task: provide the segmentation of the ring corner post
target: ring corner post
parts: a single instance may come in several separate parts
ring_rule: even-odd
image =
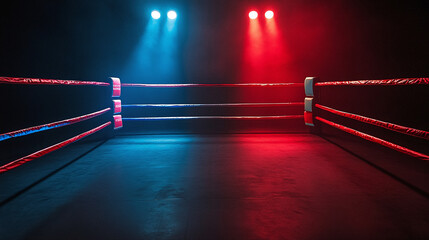
[[[114,77],[109,77],[110,81],[112,84],[112,98],[120,98],[121,96],[121,82],[120,78]]]
[[[122,90],[121,87],[121,82],[120,78],[116,77],[111,77],[109,78],[112,84],[112,97],[113,109],[113,134],[111,135],[115,136],[117,131],[123,127],[123,123],[121,114],[122,110],[122,105],[121,98],[120,100]]]
[[[314,106],[316,103],[319,96],[315,90],[315,83],[320,79],[317,77],[306,77],[305,81],[304,82],[305,93],[304,108],[304,117],[305,125],[306,125],[310,127],[310,132],[314,134],[319,134],[320,132],[320,127],[319,125],[315,123],[315,117]]]

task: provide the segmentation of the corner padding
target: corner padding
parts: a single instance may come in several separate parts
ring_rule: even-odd
[[[120,79],[115,77],[111,77],[113,88],[113,92],[112,97],[120,97],[121,95],[121,83]]]
[[[314,96],[314,92],[313,90],[314,84],[316,77],[307,77],[305,80],[304,84],[305,90],[305,95],[308,97],[312,97]]]
[[[305,111],[308,112],[312,112],[313,106],[313,98],[311,97],[306,97],[304,103]]]
[[[114,128],[115,130],[119,129],[123,127],[122,116],[120,115],[116,115],[112,116],[114,117]]]
[[[122,108],[121,104],[121,100],[113,100],[114,108],[114,114],[118,114],[121,113]]]
[[[304,112],[304,115],[305,125],[314,127],[313,114],[312,112]]]

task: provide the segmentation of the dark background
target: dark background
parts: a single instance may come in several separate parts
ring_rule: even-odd
[[[284,66],[293,77],[292,82],[301,82],[305,76],[314,75],[320,76],[324,79],[371,79],[401,77],[424,76],[428,75],[428,25],[426,1],[407,1],[395,0],[385,1],[305,0],[273,1],[167,1],[74,0],[70,1],[1,1],[0,74],[5,76],[39,77],[65,79],[96,79],[103,80],[110,76],[119,76],[143,33],[152,9],[177,9],[180,19],[178,42],[183,70],[183,82],[236,82],[243,49],[243,40],[248,21],[247,14],[250,9],[257,9],[261,13],[269,8],[274,9],[284,45],[289,49],[290,62]],[[155,76],[151,79],[124,79],[124,81],[157,81]]]

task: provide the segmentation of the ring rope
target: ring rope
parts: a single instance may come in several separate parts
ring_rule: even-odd
[[[96,112],[81,116],[73,118],[55,122],[41,125],[27,128],[2,134],[0,134],[0,141],[1,141],[12,138],[17,137],[23,136],[47,130],[61,127],[73,124],[87,120],[96,117],[105,113],[111,110],[111,108],[107,108]]]
[[[165,88],[186,87],[277,87],[284,86],[301,87],[305,85],[302,83],[252,83],[230,84],[149,84],[129,83],[121,83],[122,87],[144,87]]]
[[[352,119],[356,120],[376,126],[384,128],[390,130],[405,134],[412,136],[429,140],[429,132],[417,129],[407,127],[399,125],[370,118],[359,115],[353,114],[347,112],[341,111],[331,108],[318,104],[316,104],[315,107],[329,112],[334,114]]]
[[[179,120],[200,119],[299,119],[305,117],[302,115],[282,115],[278,116],[183,116],[163,117],[147,117],[127,118],[123,118],[123,120]]]
[[[37,85],[82,85],[103,86],[110,86],[110,83],[92,81],[88,81],[66,80],[58,80],[50,79],[28,78],[20,78],[4,77],[0,77],[0,84],[16,84]]]
[[[360,137],[364,139],[384,146],[400,152],[404,153],[413,157],[418,158],[422,160],[429,161],[429,156],[412,150],[393,143],[387,141],[356,130],[344,126],[327,120],[319,117],[316,117],[316,119],[326,124],[353,135]]]
[[[263,106],[267,107],[274,106],[301,106],[305,104],[302,102],[291,102],[289,103],[233,103],[211,104],[134,104],[122,105],[122,107],[138,107],[142,108],[149,107],[156,107],[173,108],[178,107],[176,108],[191,107],[244,107]]]
[[[396,79],[374,80],[368,80],[346,81],[325,82],[321,82],[315,83],[315,86],[347,86],[351,86],[382,85],[391,85],[395,86],[402,85],[429,85],[429,78],[401,78],[400,79]]]
[[[107,122],[93,129],[76,136],[59,143],[46,148],[21,158],[2,166],[0,166],[0,173],[3,173],[12,169],[20,166],[26,163],[34,160],[54,151],[66,146],[79,140],[103,129],[111,124],[111,122]]]

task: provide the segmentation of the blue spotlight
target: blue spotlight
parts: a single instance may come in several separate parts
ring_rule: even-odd
[[[156,10],[153,10],[151,14],[152,18],[156,20],[160,18],[161,16],[160,12]]]
[[[177,17],[177,13],[174,11],[169,11],[167,14],[168,18],[172,20],[176,19]]]

